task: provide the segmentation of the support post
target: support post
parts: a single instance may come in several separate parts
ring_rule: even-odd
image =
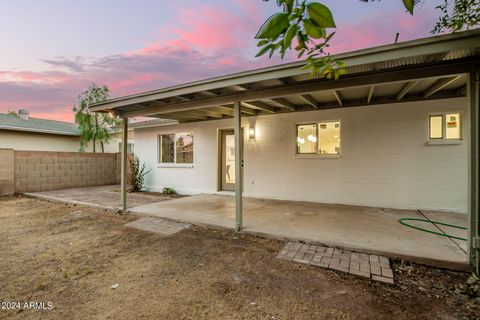
[[[121,161],[121,203],[122,211],[126,212],[127,208],[127,174],[128,162],[127,164],[128,157],[127,153],[128,139],[128,118],[122,118],[122,138]]]
[[[469,103],[470,133],[469,156],[469,162],[468,201],[469,231],[468,256],[470,264],[474,266],[476,274],[480,275],[480,230],[479,205],[479,145],[479,111],[480,87],[479,83],[480,73],[480,69],[478,66],[469,73],[468,88]]]
[[[241,105],[240,101],[234,101],[234,126],[235,148],[235,228],[238,233],[243,227],[243,214],[242,197],[243,183],[242,166],[243,168],[242,159],[242,146],[243,140],[241,126]]]

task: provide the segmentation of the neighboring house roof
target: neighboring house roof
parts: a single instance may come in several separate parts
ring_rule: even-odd
[[[65,135],[74,136],[79,136],[80,134],[77,124],[68,122],[35,118],[29,117],[26,119],[24,119],[19,116],[15,114],[0,114],[0,130],[8,130],[30,132],[44,133],[49,134]]]

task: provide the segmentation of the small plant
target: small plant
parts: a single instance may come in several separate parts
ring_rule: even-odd
[[[130,170],[129,177],[129,183],[131,187],[130,191],[133,192],[137,192],[141,191],[144,187],[144,178],[150,171],[151,170],[146,171],[145,164],[145,163],[141,164],[139,159],[136,155],[132,155],[134,156],[129,157]]]
[[[164,187],[162,192],[164,193],[162,194],[176,194],[176,192],[174,188],[166,187]]]

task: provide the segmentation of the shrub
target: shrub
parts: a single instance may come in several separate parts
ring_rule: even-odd
[[[141,191],[144,187],[144,178],[150,171],[151,170],[146,171],[145,167],[145,163],[141,164],[139,158],[135,155],[133,155],[129,157],[130,170],[129,177],[129,183],[131,187],[130,191],[132,192],[136,192]]]
[[[168,187],[164,187],[162,192],[164,193],[162,194],[176,194],[176,191],[172,188]]]

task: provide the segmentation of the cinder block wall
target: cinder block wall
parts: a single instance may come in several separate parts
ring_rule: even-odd
[[[68,152],[22,151],[14,151],[14,185],[14,192],[18,193],[44,191],[88,186],[101,185],[116,184],[118,179],[117,177],[120,170],[117,159],[118,155],[114,153],[90,153]]]
[[[13,171],[14,163],[14,149],[0,149],[0,195],[8,195],[14,193],[14,169]]]

